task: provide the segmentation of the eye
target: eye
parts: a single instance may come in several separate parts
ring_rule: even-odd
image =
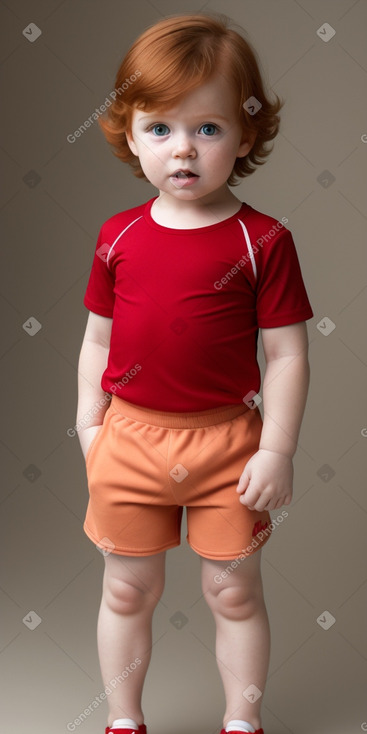
[[[213,136],[219,130],[217,126],[211,123],[206,123],[200,128],[206,136]]]
[[[168,134],[169,133],[169,129],[167,125],[160,123],[153,125],[149,130],[155,134],[153,135],[160,136],[164,136]]]

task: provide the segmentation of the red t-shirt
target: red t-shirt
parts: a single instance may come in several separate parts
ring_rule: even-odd
[[[102,389],[134,404],[157,410],[179,412],[199,411],[246,402],[247,396],[260,391],[260,372],[257,360],[258,329],[283,326],[309,319],[313,314],[306,292],[292,236],[281,221],[261,213],[245,203],[235,215],[216,224],[194,229],[174,229],[158,225],[149,213],[155,197],[144,204],[117,214],[104,223],[99,234],[84,303],[90,311],[113,319],[108,365],[101,379]]]

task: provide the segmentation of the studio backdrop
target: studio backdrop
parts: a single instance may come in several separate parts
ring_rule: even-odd
[[[367,8],[365,0],[84,0],[4,0],[0,3],[2,108],[1,275],[1,453],[2,473],[0,514],[1,692],[0,729],[17,734],[61,734],[70,730],[85,734],[105,731],[107,704],[99,669],[95,637],[104,559],[82,530],[89,492],[76,424],[78,358],[88,314],[83,301],[98,233],[102,223],[118,212],[139,205],[158,193],[114,156],[97,123],[113,94],[116,70],[131,43],[148,26],[168,15],[195,12],[223,13],[243,28],[259,54],[267,87],[284,99],[280,131],[266,164],[232,190],[242,201],[281,220],[285,217],[294,239],[315,318],[308,321],[311,373],[310,392],[295,459],[294,500],[284,513],[273,511],[274,530],[263,552],[263,577],[272,635],[270,670],[263,701],[263,725],[268,734],[357,734],[367,730],[366,541],[367,499],[365,488],[367,441],[366,382],[366,168],[367,146],[366,87],[367,61]],[[214,622],[201,591],[199,557],[187,546],[185,513],[180,546],[167,553],[166,588],[154,614],[152,659],[144,689],[143,708],[153,734],[219,733],[225,700],[215,658]],[[259,363],[264,370],[264,358],[259,346]]]

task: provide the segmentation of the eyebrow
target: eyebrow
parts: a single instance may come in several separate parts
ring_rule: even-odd
[[[162,112],[157,111],[157,113],[151,112],[153,113],[147,113],[147,115],[142,117],[137,117],[137,122],[144,121],[151,119],[164,119],[164,117],[169,117],[170,115],[164,111]],[[209,113],[204,115],[196,115],[197,119],[205,120],[214,118],[223,120],[224,121],[229,122],[229,118],[228,118],[217,113]]]

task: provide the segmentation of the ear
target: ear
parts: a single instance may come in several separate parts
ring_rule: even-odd
[[[257,136],[257,132],[255,131],[244,130],[241,142],[238,149],[237,158],[245,157],[249,153],[253,146],[255,142]]]
[[[132,152],[135,156],[138,156],[138,153],[137,148],[133,139],[133,137],[131,131],[125,131],[126,139],[129,147]]]

